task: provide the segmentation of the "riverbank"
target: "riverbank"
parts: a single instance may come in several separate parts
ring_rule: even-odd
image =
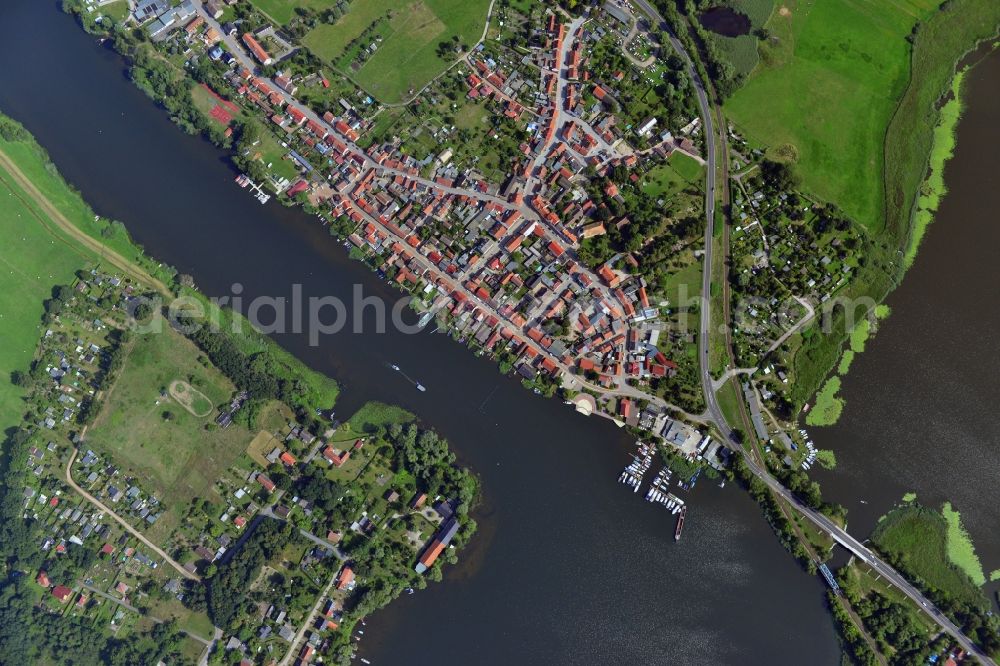
[[[941,106],[938,122],[934,129],[926,176],[921,186],[913,217],[910,236],[905,248],[903,260],[904,270],[909,268],[915,259],[921,242],[938,209],[941,199],[947,192],[944,176],[945,164],[952,156],[955,146],[955,133],[963,109],[962,90],[962,82],[967,70],[961,70],[955,74],[951,84],[950,94]]]
[[[4,168],[9,187],[33,208],[30,212],[39,224],[38,233],[49,238],[51,243],[59,242],[83,264],[114,267],[151,286],[164,298],[184,297],[198,301],[207,319],[233,334],[232,339],[247,357],[263,353],[269,358],[277,378],[296,384],[303,390],[295,405],[302,409],[309,409],[308,405],[332,408],[340,390],[335,381],[304,366],[272,340],[256,331],[245,318],[231,310],[221,308],[193,287],[193,282],[172,268],[149,257],[132,241],[123,224],[97,216],[78,193],[68,185],[52,164],[46,152],[25,129],[11,119],[0,116],[0,167]],[[22,340],[22,349],[36,338],[39,305],[27,310],[10,331],[13,340]],[[7,375],[22,368],[24,357],[22,353],[0,368]],[[47,270],[50,257],[40,256],[24,270],[40,272]],[[0,408],[10,413],[13,403],[6,402]],[[51,288],[51,284],[40,287],[44,290]],[[29,233],[12,229],[11,233]]]
[[[885,142],[886,164],[886,232],[894,247],[904,251],[913,244],[912,239],[915,234],[913,223],[921,183],[925,178],[930,165],[935,130],[940,124],[942,98],[949,92],[958,73],[961,61],[979,48],[980,44],[996,36],[1000,22],[1000,4],[987,0],[957,0],[944,4],[934,18],[921,24],[913,39],[908,86],[888,127]],[[898,267],[900,278],[908,266],[902,265]]]
[[[983,302],[993,302],[996,286],[989,257],[996,245],[996,229],[992,221],[997,204],[990,178],[997,172],[996,122],[1000,109],[995,93],[1000,74],[1000,54],[984,45],[985,57],[964,73],[961,92],[965,106],[958,125],[955,151],[944,173],[948,191],[904,281],[888,298],[894,314],[882,323],[876,341],[854,360],[839,392],[849,403],[837,425],[811,432],[819,446],[837,446],[839,465],[837,474],[817,473],[826,494],[850,508],[852,530],[863,535],[876,528],[878,519],[905,493],[929,507],[940,507],[947,501],[961,511],[962,522],[976,544],[976,551],[986,570],[996,569],[1000,548],[997,538],[997,491],[993,472],[997,465],[997,417],[989,405],[997,390],[995,349],[991,339],[997,322]],[[982,592],[992,600],[997,583],[988,581]]]
[[[15,122],[0,115],[0,181],[19,202],[6,206],[2,224],[17,220],[9,232],[30,244],[7,244],[0,257],[12,270],[0,277],[0,294],[14,293],[24,314],[4,330],[20,343],[37,349],[40,319],[48,327],[38,358],[48,360],[65,340],[86,336],[93,354],[86,361],[62,354],[65,371],[80,363],[79,377],[97,376],[93,399],[66,397],[74,390],[53,391],[48,371],[36,361],[29,369],[20,355],[9,360],[23,364],[9,373],[19,389],[1,398],[8,439],[3,462],[18,461],[4,473],[8,507],[50,492],[63,496],[61,451],[70,451],[66,482],[84,436],[89,447],[83,464],[89,467],[102,456],[134,478],[135,494],[113,510],[130,512],[128,520],[113,516],[140,541],[190,580],[207,580],[211,618],[233,631],[235,611],[230,604],[257,584],[255,574],[232,586],[232,575],[220,573],[225,546],[212,558],[190,554],[206,552],[205,533],[236,544],[227,555],[243,562],[240,531],[254,532],[263,515],[291,520],[298,529],[268,535],[261,550],[272,569],[282,572],[295,597],[288,618],[317,575],[356,576],[361,585],[343,585],[330,595],[338,610],[325,615],[344,625],[340,633],[330,633],[325,651],[347,660],[356,650],[350,639],[355,623],[407,591],[441,579],[443,562],[453,563],[477,529],[469,513],[478,499],[478,483],[435,432],[413,425],[414,416],[402,409],[371,403],[356,412],[339,438],[330,423],[313,415],[332,408],[340,387],[252,329],[239,313],[223,310],[174,270],[149,258],[120,231],[114,255],[83,230],[98,219],[78,194],[68,188],[33,138]],[[157,290],[199,305],[218,329],[131,331],[118,303]],[[297,424],[285,437],[270,440],[288,448],[278,464],[251,475],[267,492],[248,491],[243,450],[256,428],[286,430],[291,420]],[[21,557],[27,570],[38,569],[37,543],[60,523],[21,524],[20,515],[7,519],[7,558]],[[200,410],[172,409],[165,387],[177,375],[214,397]],[[104,579],[89,569],[95,563],[70,547],[70,564],[45,566],[55,580]],[[356,478],[325,471],[334,449],[306,448],[326,429],[334,441],[354,445],[337,455],[345,469],[361,469]],[[54,394],[80,412],[36,426],[34,409],[44,409]],[[116,504],[119,492],[102,469],[81,481],[94,493]],[[324,556],[295,532],[317,531],[324,517],[331,519],[321,534],[337,534],[338,547],[309,533],[309,538],[339,557]],[[413,562],[434,533],[444,534],[444,552],[420,555],[428,575],[413,571]],[[100,551],[99,537],[120,543],[103,530],[87,530],[75,538],[88,553]],[[140,517],[133,516],[140,486],[157,497]],[[9,634],[0,631],[0,660],[16,660]],[[366,504],[373,513],[356,532],[345,527]],[[194,613],[203,612],[203,591],[186,589]],[[134,316],[154,324],[159,311],[139,304]],[[34,654],[47,654],[60,647],[35,637]],[[276,489],[311,498],[280,505]],[[47,295],[44,320],[28,302],[33,292],[39,301]],[[37,274],[38,287],[24,290],[23,273]],[[40,182],[18,181],[12,174],[37,173]],[[146,536],[183,558],[183,568]],[[287,557],[302,561],[302,572],[284,566]],[[34,476],[23,473],[28,456],[35,460]],[[100,649],[104,658],[115,650],[116,638]],[[29,413],[21,422],[21,398],[27,398]],[[154,278],[139,266],[147,266],[170,283]],[[148,637],[138,629],[132,638],[138,644]],[[18,618],[29,611],[19,607],[9,612]],[[377,488],[391,478],[387,494]],[[213,423],[214,405],[224,405]]]
[[[863,353],[869,340],[876,332],[879,321],[889,316],[890,310],[886,305],[878,305],[866,314],[864,318],[855,325],[848,338],[848,347],[844,349],[834,374],[827,379],[816,395],[814,404],[805,417],[808,426],[830,426],[835,424],[840,417],[846,404],[840,393],[843,378],[847,374],[856,356]]]
[[[862,253],[865,259],[852,283],[838,294],[848,303],[883,302],[899,284],[908,265],[903,259],[908,248],[917,248],[913,238],[926,224],[916,225],[917,197],[929,166],[934,128],[938,126],[941,106],[966,58],[997,32],[1000,7],[990,0],[957,0],[943,5],[914,27],[911,34],[894,41],[894,53],[899,56],[899,76],[875,87],[881,96],[888,90],[899,91],[898,103],[879,120],[876,135],[859,143],[834,132],[855,128],[852,121],[843,121],[847,114],[834,111],[824,131],[834,133],[827,145],[844,145],[852,158],[881,165],[877,175],[885,185],[870,189],[863,181],[841,189],[841,198],[851,196],[859,187],[865,191],[866,208],[879,211],[878,220],[854,219],[866,231]],[[762,113],[768,99],[782,98],[791,81],[807,88],[817,79],[813,64],[797,69],[792,45],[808,39],[814,48],[830,38],[829,27],[798,35],[817,8],[776,8],[768,25],[773,35],[767,42],[771,60],[758,66],[756,75],[728,103],[734,107],[734,122],[753,120],[763,139],[772,140],[771,150],[798,136],[808,136],[810,121],[795,104],[782,107],[780,115]],[[811,401],[837,367],[854,320],[848,321],[836,310],[829,319],[825,335],[808,337],[790,361],[796,379],[788,394],[796,408]],[[878,78],[891,68],[887,64],[871,72],[871,57],[859,58],[860,50],[830,72],[840,87],[843,70],[849,67]],[[863,99],[866,94],[839,95],[831,101],[823,97],[832,87],[823,86],[813,91],[815,104],[836,109],[842,98]],[[828,182],[846,182],[844,175],[862,172],[842,167],[813,185],[813,190],[828,194]],[[857,39],[856,30],[878,29],[867,20],[845,29],[844,43]],[[837,162],[833,158],[814,161],[805,175],[813,175]],[[877,160],[863,159],[867,147],[879,142],[884,156]],[[825,197],[847,211],[856,208],[832,195]],[[875,205],[868,191],[875,188],[885,204]],[[786,64],[792,71],[786,76],[774,76]],[[844,15],[830,21],[859,19],[854,15]],[[868,108],[856,110],[863,115],[871,112]],[[814,59],[825,58],[820,49]]]

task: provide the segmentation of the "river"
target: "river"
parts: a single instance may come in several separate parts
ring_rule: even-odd
[[[721,489],[704,479],[688,499],[691,506],[682,541],[673,543],[674,518],[615,482],[633,443],[608,421],[579,416],[557,401],[538,398],[444,335],[358,334],[343,332],[311,348],[305,334],[276,336],[277,341],[308,364],[339,379],[345,390],[336,410],[345,415],[369,398],[401,404],[444,433],[461,459],[481,476],[485,500],[476,515],[481,529],[457,567],[447,567],[444,582],[402,599],[369,620],[361,652],[375,663],[710,663],[839,664],[840,653],[819,578],[802,572],[778,544],[755,504],[734,485]],[[151,254],[188,274],[209,295],[229,295],[234,282],[242,283],[244,298],[290,295],[294,283],[306,294],[350,297],[353,286],[394,301],[398,296],[329,237],[313,217],[271,203],[263,207],[233,183],[234,174],[223,154],[201,139],[185,136],[123,76],[121,59],[86,35],[49,0],[13,0],[3,4],[0,50],[8,64],[0,76],[0,109],[23,122],[50,153],[57,166],[101,215],[119,219]],[[421,394],[385,365],[395,361],[429,389]]]
[[[818,446],[835,450],[839,465],[835,471],[818,474],[826,496],[848,507],[852,535],[868,534],[882,514],[908,492],[915,492],[922,503],[936,508],[948,500],[959,510],[987,572],[1000,568],[1000,411],[996,408],[1000,387],[1000,308],[1000,282],[995,271],[1000,254],[1000,228],[997,224],[1000,194],[1000,52],[993,52],[966,74],[965,110],[957,128],[957,148],[944,170],[948,192],[902,285],[888,297],[892,315],[880,324],[878,333],[852,363],[841,390],[847,406],[834,427],[809,429]]]

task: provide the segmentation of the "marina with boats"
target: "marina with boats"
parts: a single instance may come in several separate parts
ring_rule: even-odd
[[[235,179],[235,181],[241,188],[245,189],[249,188],[254,194],[254,196],[262,205],[267,203],[271,197],[271,194],[266,193],[259,184],[256,183],[245,174],[240,173]]]
[[[633,456],[633,460],[625,469],[619,477],[619,482],[624,484],[632,488],[634,492],[638,492],[642,484],[643,477],[652,465],[653,456],[655,449],[652,445],[640,443],[638,449],[638,453]]]
[[[678,517],[675,529],[675,542],[680,540],[687,511],[687,506],[685,501],[669,490],[674,471],[665,464],[654,476],[644,495],[645,500],[662,506]],[[632,455],[632,459],[619,476],[619,482],[631,488],[635,494],[640,491],[645,476],[651,467],[656,449],[654,445],[639,442],[637,452]],[[697,471],[689,480],[678,482],[678,487],[688,490],[693,486],[698,476]]]

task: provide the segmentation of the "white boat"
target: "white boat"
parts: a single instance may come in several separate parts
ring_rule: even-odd
[[[418,383],[416,385],[417,390],[422,392],[426,391],[426,389],[422,384]]]

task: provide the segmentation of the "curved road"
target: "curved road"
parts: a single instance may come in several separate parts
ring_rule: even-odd
[[[708,95],[691,58],[659,12],[646,0],[634,0],[637,6],[660,25],[670,36],[671,45],[684,61],[697,93],[706,146],[707,175],[706,184],[706,223],[702,289],[702,303],[699,334],[699,352],[702,382],[707,406],[707,414],[728,442],[732,440],[733,432],[719,406],[714,391],[709,362],[709,335],[711,322],[710,301],[711,288],[712,246],[715,218],[716,154],[716,136]],[[928,599],[899,573],[826,516],[801,503],[795,496],[748,455],[743,458],[753,474],[766,483],[771,490],[838,543],[875,570],[886,580],[912,600],[936,623],[955,638],[962,648],[987,666],[997,666],[996,662],[989,657]]]
[[[705,232],[705,249],[703,257],[702,300],[700,311],[699,338],[699,354],[701,369],[702,384],[704,388],[708,414],[714,421],[726,423],[712,387],[713,381],[710,373],[709,354],[709,334],[711,322],[710,298],[712,277],[711,273],[716,202],[715,198],[717,149],[713,118],[707,92],[690,56],[658,11],[645,0],[635,0],[637,6],[650,17],[655,20],[670,37],[671,46],[684,61],[696,92],[703,126],[702,130],[705,140],[705,157],[707,170],[705,198],[706,227]]]

